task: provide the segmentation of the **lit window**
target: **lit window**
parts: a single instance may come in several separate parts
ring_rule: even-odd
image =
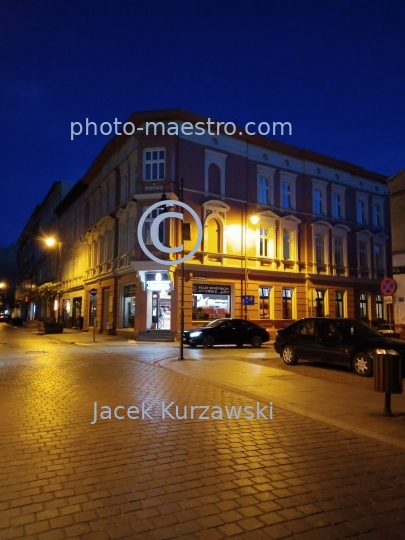
[[[369,318],[368,317],[367,302],[367,297],[366,293],[360,293],[359,305],[360,313],[360,318],[365,319]]]
[[[286,260],[291,260],[292,258],[292,251],[291,240],[292,234],[291,230],[283,229],[283,258]]]
[[[163,180],[165,177],[165,149],[149,149],[144,151],[144,178],[146,181],[159,180]]]
[[[261,257],[268,257],[269,255],[269,229],[265,228],[260,228],[260,252],[259,252]]]
[[[283,319],[291,319],[293,318],[292,313],[292,302],[293,290],[289,288],[283,288],[282,293],[282,305]]]
[[[324,264],[325,262],[325,238],[323,235],[317,234],[315,236],[315,260],[317,264]]]
[[[344,264],[344,249],[343,238],[339,237],[335,237],[334,240],[334,261],[336,266],[343,266]]]
[[[260,319],[269,319],[270,317],[270,288],[268,287],[260,287],[259,289],[260,303]]]
[[[335,317],[339,317],[340,318],[344,316],[343,303],[343,292],[341,291],[335,291]]]
[[[376,318],[379,319],[383,319],[383,304],[382,295],[378,294],[377,296],[376,294]]]

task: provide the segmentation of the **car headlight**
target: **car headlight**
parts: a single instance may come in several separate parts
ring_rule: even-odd
[[[199,331],[194,332],[190,333],[190,337],[197,337],[201,335],[201,332]]]
[[[400,354],[396,351],[391,349],[376,349],[376,354],[387,355],[396,356]]]

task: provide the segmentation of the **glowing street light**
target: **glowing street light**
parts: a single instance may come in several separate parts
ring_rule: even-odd
[[[55,238],[51,237],[49,237],[45,239],[45,243],[50,247],[54,246],[56,242]]]

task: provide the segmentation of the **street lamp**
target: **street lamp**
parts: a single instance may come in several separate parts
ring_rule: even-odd
[[[248,214],[248,208],[246,203],[245,212],[245,231],[244,236],[245,266],[245,274],[244,293],[246,297],[248,292],[247,290],[248,276],[248,257],[247,253],[248,245],[247,241],[248,229],[248,222],[247,218]],[[254,225],[255,225],[259,222],[260,218],[257,214],[253,214],[249,217],[249,221]],[[248,318],[247,313],[247,303],[244,306],[244,318],[246,319]]]
[[[58,276],[58,283],[60,284],[62,280],[62,242],[59,240],[57,240],[53,237],[47,237],[45,240],[46,245],[50,247],[52,247],[58,244],[59,257]],[[58,322],[60,322],[61,316],[61,296],[59,292],[58,307]]]
[[[184,360],[183,334],[184,330],[184,287],[185,283],[184,260],[181,264],[181,273],[180,310],[180,334],[179,355],[178,360]],[[181,229],[182,255],[182,258],[184,258],[184,210],[183,206],[181,211],[183,218]],[[184,202],[184,182],[182,177],[180,181],[179,200],[180,202]],[[164,184],[163,189],[163,193],[161,197],[161,201],[166,201],[167,198],[165,190],[167,185],[172,184],[178,186],[177,182],[169,181]],[[164,208],[163,212],[168,212],[171,205],[167,204]]]

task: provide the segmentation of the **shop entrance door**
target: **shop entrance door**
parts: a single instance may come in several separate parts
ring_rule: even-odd
[[[171,304],[171,298],[169,294],[165,291],[154,291],[152,294],[152,322],[156,325],[156,329],[163,330],[170,330]]]

